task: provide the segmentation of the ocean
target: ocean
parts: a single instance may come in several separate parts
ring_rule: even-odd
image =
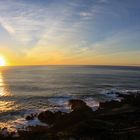
[[[140,93],[140,67],[120,66],[22,66],[18,67],[1,67],[0,70],[0,127],[8,127],[9,129],[13,129],[22,125],[28,125],[24,117],[27,114],[49,109],[52,110],[56,110],[69,111],[68,103],[67,105],[69,99],[80,99],[84,100],[87,104],[93,108],[99,107],[99,102],[103,101],[112,100],[118,100],[118,97],[115,96],[115,92],[120,92],[125,94],[129,93],[131,94],[136,93]]]

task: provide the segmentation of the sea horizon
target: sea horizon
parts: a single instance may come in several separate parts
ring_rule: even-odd
[[[97,67],[95,66],[100,67],[140,67],[139,63],[138,65],[133,65],[135,64],[131,65],[102,65],[98,64],[100,65],[92,64],[43,64],[39,65],[41,64],[37,64],[35,65],[12,65],[0,66],[0,68],[9,67],[26,67],[30,66],[28,67],[33,66],[67,66],[65,67],[70,66],[78,66],[76,67],[83,66],[92,66],[95,67],[93,66]]]

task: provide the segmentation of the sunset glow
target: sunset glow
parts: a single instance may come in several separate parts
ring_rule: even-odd
[[[140,42],[139,38],[140,34],[140,17],[139,19],[140,11],[140,1],[138,0],[129,1],[125,0],[121,1],[115,0],[71,0],[73,1],[65,0],[26,0],[11,0],[0,0],[0,53],[4,54],[5,57],[8,58],[9,65],[71,65],[140,65],[140,48],[139,46]],[[1,58],[0,63],[1,67],[5,65],[5,60]]]
[[[4,57],[0,56],[0,66],[6,66],[6,59],[5,61]]]

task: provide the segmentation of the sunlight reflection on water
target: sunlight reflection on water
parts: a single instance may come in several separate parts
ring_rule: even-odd
[[[10,96],[10,94],[6,89],[6,83],[5,85],[4,81],[1,71],[0,73],[0,112],[5,112],[13,109],[15,102],[13,101],[5,101],[3,97],[8,96]]]
[[[15,106],[15,101],[6,101],[4,98],[4,97],[11,96],[10,92],[8,92],[6,85],[4,82],[4,78],[2,74],[2,72],[0,72],[0,113],[1,113],[9,111],[14,110]],[[6,127],[8,127],[7,123],[5,122],[0,122],[0,126],[1,128]],[[0,117],[2,117],[1,115]]]
[[[2,112],[6,112],[14,109],[15,102],[13,101],[0,101],[0,114]]]
[[[10,96],[10,94],[7,90],[6,84],[4,83],[4,79],[2,73],[0,71],[0,97],[3,96],[1,97],[6,96]]]
[[[14,109],[15,102],[13,101],[4,101],[6,100],[2,97],[9,96],[10,96],[10,94],[6,89],[6,84],[4,82],[3,76],[1,72],[0,73],[0,113],[3,112],[9,111]]]

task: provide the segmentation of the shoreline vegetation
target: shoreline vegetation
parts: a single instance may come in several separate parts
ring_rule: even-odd
[[[83,100],[73,99],[69,100],[69,105],[71,110],[70,113],[66,113],[59,111],[53,112],[49,110],[44,111],[37,114],[30,114],[26,116],[26,120],[30,121],[36,119],[47,125],[42,126],[36,125],[38,126],[30,126],[25,129],[27,130],[21,130],[19,129],[15,132],[8,132],[7,128],[1,128],[0,140],[12,140],[10,139],[17,140],[46,140],[44,139],[51,140],[105,140],[103,139],[112,140],[140,140],[140,94],[136,93],[137,94],[122,94],[118,92],[117,95],[122,101],[116,101],[112,100],[112,101],[101,102],[98,109],[94,112]]]

